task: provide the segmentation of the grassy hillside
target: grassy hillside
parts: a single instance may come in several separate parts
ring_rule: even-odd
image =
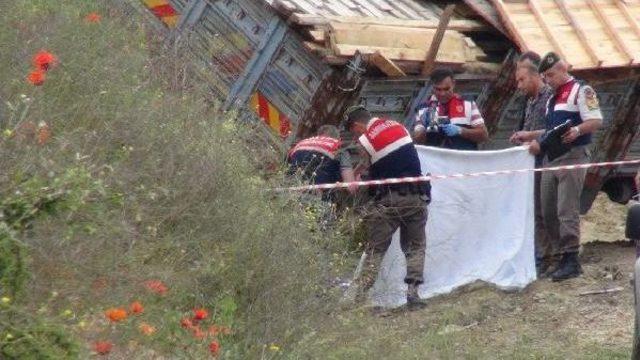
[[[264,190],[278,184],[266,181],[256,169],[254,160],[270,150],[246,141],[257,130],[237,124],[231,114],[222,114],[209,101],[206,93],[188,80],[177,88],[174,78],[184,75],[184,59],[168,57],[140,16],[118,1],[86,1],[17,0],[0,2],[0,126],[4,134],[0,142],[0,295],[0,358],[39,358],[49,353],[51,358],[88,357],[98,340],[112,343],[111,355],[120,358],[201,358],[209,354],[212,340],[220,344],[219,356],[235,358],[276,355],[316,322],[329,304],[323,282],[332,268],[328,263],[339,241],[329,233],[319,234],[313,214],[306,213],[295,197],[276,196]],[[26,79],[34,69],[33,56],[43,49],[55,56],[40,87]],[[200,329],[181,327],[180,319],[191,318],[193,308],[206,308],[209,317],[199,323]],[[121,307],[128,311],[127,318],[115,324],[103,314],[109,309]],[[140,315],[132,314],[129,305],[138,300],[145,309]]]

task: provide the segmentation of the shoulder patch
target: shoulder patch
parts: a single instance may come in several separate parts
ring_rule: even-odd
[[[585,101],[586,105],[589,110],[594,110],[599,109],[599,102],[596,94],[592,87],[588,86],[585,86],[583,92],[584,90]]]

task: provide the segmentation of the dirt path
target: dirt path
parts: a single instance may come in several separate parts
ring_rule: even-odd
[[[623,240],[625,228],[626,214],[628,206],[615,203],[609,200],[605,194],[600,193],[589,212],[583,217],[581,222],[582,240],[583,244],[595,241],[610,242]]]

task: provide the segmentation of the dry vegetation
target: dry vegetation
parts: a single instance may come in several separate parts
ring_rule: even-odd
[[[508,294],[479,284],[430,301],[428,308],[379,318],[362,309],[338,310],[332,279],[351,270],[358,254],[337,230],[320,226],[316,204],[292,195],[278,196],[263,190],[283,184],[276,172],[268,177],[255,164],[279,157],[268,138],[256,145],[245,140],[258,131],[234,120],[234,114],[221,114],[208,99],[207,93],[188,77],[188,60],[168,56],[143,20],[122,1],[0,0],[0,126],[3,132],[0,151],[0,358],[17,359],[87,358],[97,354],[96,341],[113,343],[108,355],[112,359],[205,358],[214,353],[220,358],[438,359],[481,358],[591,359],[628,358],[631,343],[632,299],[628,283],[634,249],[620,244],[595,244],[584,247],[586,276],[559,285],[540,280],[522,292]],[[585,237],[603,240],[618,239],[623,208],[613,211],[601,199],[585,224]],[[44,48],[59,58],[41,87],[24,80],[32,68],[31,57]],[[201,336],[180,320],[194,318],[193,308],[206,308],[208,317],[200,321],[201,330],[217,329]],[[581,291],[623,285],[625,291],[604,295],[578,296]],[[118,323],[107,319],[106,309],[123,307],[128,315]],[[590,226],[611,223],[612,232],[594,236]],[[135,315],[129,305],[138,300],[145,311]],[[38,128],[45,121],[51,133],[44,137]],[[99,21],[86,21],[86,15],[95,12],[101,16]],[[209,348],[216,341],[220,349]]]

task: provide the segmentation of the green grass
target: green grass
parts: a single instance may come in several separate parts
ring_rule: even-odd
[[[230,326],[234,335],[219,337],[223,355],[231,358],[261,354],[265,345],[276,344],[284,348],[323,316],[333,295],[323,285],[333,269],[326,259],[342,247],[340,238],[318,231],[314,217],[308,218],[296,197],[274,195],[264,190],[278,185],[256,170],[256,159],[280,158],[276,151],[262,146],[271,140],[246,134],[261,134],[255,128],[235,123],[233,114],[221,114],[198,83],[188,81],[178,88],[171,80],[176,73],[189,74],[183,58],[167,56],[155,33],[138,15],[123,16],[124,7],[117,1],[63,1],[7,1],[0,16],[0,109],[0,125],[7,135],[0,144],[1,158],[0,194],[3,214],[18,208],[17,221],[5,216],[4,220],[17,229],[19,242],[27,245],[30,277],[23,296],[12,299],[15,305],[62,323],[82,344],[86,355],[93,341],[104,339],[115,343],[114,353],[142,356],[149,350],[175,357],[200,357],[207,353],[206,341],[196,341],[178,322],[195,307],[204,306],[212,312],[211,324]],[[36,88],[25,81],[33,54],[43,48],[59,57],[59,65],[48,71],[45,85]],[[139,298],[148,307],[143,318],[133,317],[115,328],[106,324],[102,312],[107,308],[129,304]],[[35,136],[24,129],[26,124],[36,126],[44,120],[54,133],[46,145],[38,145]],[[141,284],[148,279],[162,279],[170,289],[165,298],[148,294]],[[158,328],[157,336],[143,337],[136,329],[144,321]],[[82,18],[94,11],[103,15],[100,24],[88,24]],[[66,309],[74,309],[71,318],[58,316]],[[130,340],[141,345],[128,347]],[[165,54],[158,60],[152,54]]]
[[[216,338],[221,344],[220,358],[357,359],[615,359],[629,357],[628,348],[582,339],[581,329],[556,328],[545,320],[551,311],[547,308],[525,313],[516,310],[530,303],[531,294],[507,294],[485,289],[433,300],[426,310],[380,318],[361,310],[337,310],[338,291],[328,283],[335,277],[348,273],[357,259],[358,225],[349,215],[336,229],[320,227],[318,211],[294,194],[275,194],[265,189],[285,185],[281,172],[265,172],[282,159],[281,147],[259,127],[237,122],[233,113],[221,113],[189,66],[189,56],[172,50],[125,1],[79,0],[0,0],[0,143],[0,226],[11,234],[0,239],[0,296],[11,300],[0,304],[0,358],[22,358],[28,353],[44,358],[89,358],[95,340],[114,342],[113,358],[208,358],[208,342]],[[200,340],[179,325],[197,307],[205,307],[211,312],[202,329],[212,325],[229,326],[233,333]],[[33,54],[44,48],[60,58],[41,88],[26,83]],[[102,315],[107,308],[126,307],[135,299],[144,304],[145,312],[112,325]],[[169,289],[163,297],[145,290],[144,282],[151,279],[161,280]],[[32,130],[45,121],[52,130],[52,137],[41,146]],[[102,14],[102,22],[88,25],[82,18],[91,11]],[[150,336],[141,335],[138,327],[146,322],[157,330]],[[552,297],[549,306],[567,306],[566,297]]]

